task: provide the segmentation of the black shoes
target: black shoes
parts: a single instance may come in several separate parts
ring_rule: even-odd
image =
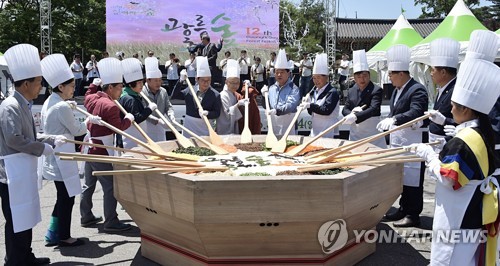
[[[416,227],[420,226],[420,219],[417,215],[417,217],[413,217],[413,216],[408,215],[398,221],[395,221],[393,224],[394,227]]]
[[[86,221],[81,220],[81,226],[84,227],[88,227],[98,223],[104,220],[103,219],[101,216],[95,216],[91,219]]]
[[[50,259],[46,257],[38,257],[40,258],[35,258],[28,264],[33,266],[42,265],[46,265],[50,263]]]
[[[405,216],[405,214],[399,209],[395,211],[384,215],[384,219],[388,221],[397,221],[403,219]]]

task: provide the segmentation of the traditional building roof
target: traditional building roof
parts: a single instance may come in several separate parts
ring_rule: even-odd
[[[341,18],[337,18],[337,39],[382,39],[389,31],[396,21],[396,19],[361,19]],[[444,20],[441,18],[433,19],[408,19],[409,22],[420,35],[425,38]]]
[[[367,51],[370,49],[385,36],[396,22],[396,19],[364,19],[342,18],[337,18],[337,49],[348,53],[353,50],[364,49]],[[436,19],[408,19],[409,22],[414,29],[424,38],[434,31],[444,19],[438,18]]]

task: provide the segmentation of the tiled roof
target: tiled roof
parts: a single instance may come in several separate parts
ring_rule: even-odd
[[[395,23],[396,19],[392,20],[382,19],[359,19],[341,18],[337,18],[337,39],[382,39],[389,31]],[[430,34],[443,20],[441,17],[436,19],[409,19],[408,21],[420,35],[424,38]]]

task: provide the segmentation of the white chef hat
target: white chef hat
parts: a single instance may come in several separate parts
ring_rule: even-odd
[[[460,46],[459,42],[450,38],[440,38],[435,40],[430,43],[430,58],[431,66],[436,67],[446,67],[457,68],[459,59],[458,60],[458,55],[460,50]]]
[[[159,71],[158,60],[156,57],[147,57],[146,56],[145,61],[146,79],[153,78],[162,78],[162,74],[160,70]]]
[[[409,71],[409,66],[411,53],[409,48],[408,46],[399,44],[400,45],[395,45],[389,48],[387,52],[387,56],[388,68],[389,71]]]
[[[233,59],[228,59],[227,62],[227,71],[226,78],[231,78],[235,77],[239,78],[240,76],[240,67],[237,61]]]
[[[16,81],[42,76],[42,73],[40,59],[38,49],[34,46],[30,44],[19,44],[10,48],[5,52],[4,57],[7,63],[10,72],[15,82]]]
[[[451,100],[459,104],[467,107],[484,114],[489,114],[500,95],[500,91],[498,88],[498,84],[500,84],[500,68],[491,62],[479,59],[468,59],[463,61],[458,72],[456,82]]]
[[[207,57],[203,56],[197,56],[196,58],[197,66],[197,70],[196,77],[211,77],[211,74],[209,66]]]
[[[276,58],[275,65],[275,69],[289,69],[292,67],[293,69],[293,66],[290,66],[288,59],[287,61],[286,53],[284,49],[280,49]]]
[[[102,82],[103,85],[118,83],[122,83],[123,76],[123,72],[122,68],[121,61],[115,58],[108,57],[103,59],[98,62],[99,70],[99,72]]]
[[[369,71],[369,67],[368,64],[365,50],[363,49],[364,50],[359,50],[353,51],[353,73],[355,73],[365,71]]]
[[[60,54],[53,54],[47,56],[41,60],[41,64],[42,72],[43,76],[50,86],[54,88],[63,83],[69,80],[74,78],[74,75],[70,68],[66,59],[64,55]]]
[[[314,74],[325,75],[329,75],[328,60],[327,54],[326,53],[322,53],[316,55],[312,73],[314,76]]]
[[[135,81],[142,80],[144,77],[142,71],[142,65],[140,61],[138,59],[134,58],[127,58],[121,61],[121,62],[123,70],[123,76],[125,80],[126,83],[134,82]]]
[[[464,59],[481,59],[492,62],[494,61],[500,47],[500,37],[494,32],[486,30],[474,30],[471,34],[466,54]]]

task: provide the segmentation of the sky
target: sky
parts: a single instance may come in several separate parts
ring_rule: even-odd
[[[337,17],[344,18],[356,18],[356,12],[357,14],[357,18],[378,19],[397,19],[401,12],[401,8],[405,9],[405,17],[408,19],[418,18],[422,12],[421,11],[421,6],[414,6],[414,0],[337,0]],[[482,0],[480,2],[480,6],[489,5],[492,3],[488,1]],[[300,0],[291,0],[295,3],[300,3]]]

